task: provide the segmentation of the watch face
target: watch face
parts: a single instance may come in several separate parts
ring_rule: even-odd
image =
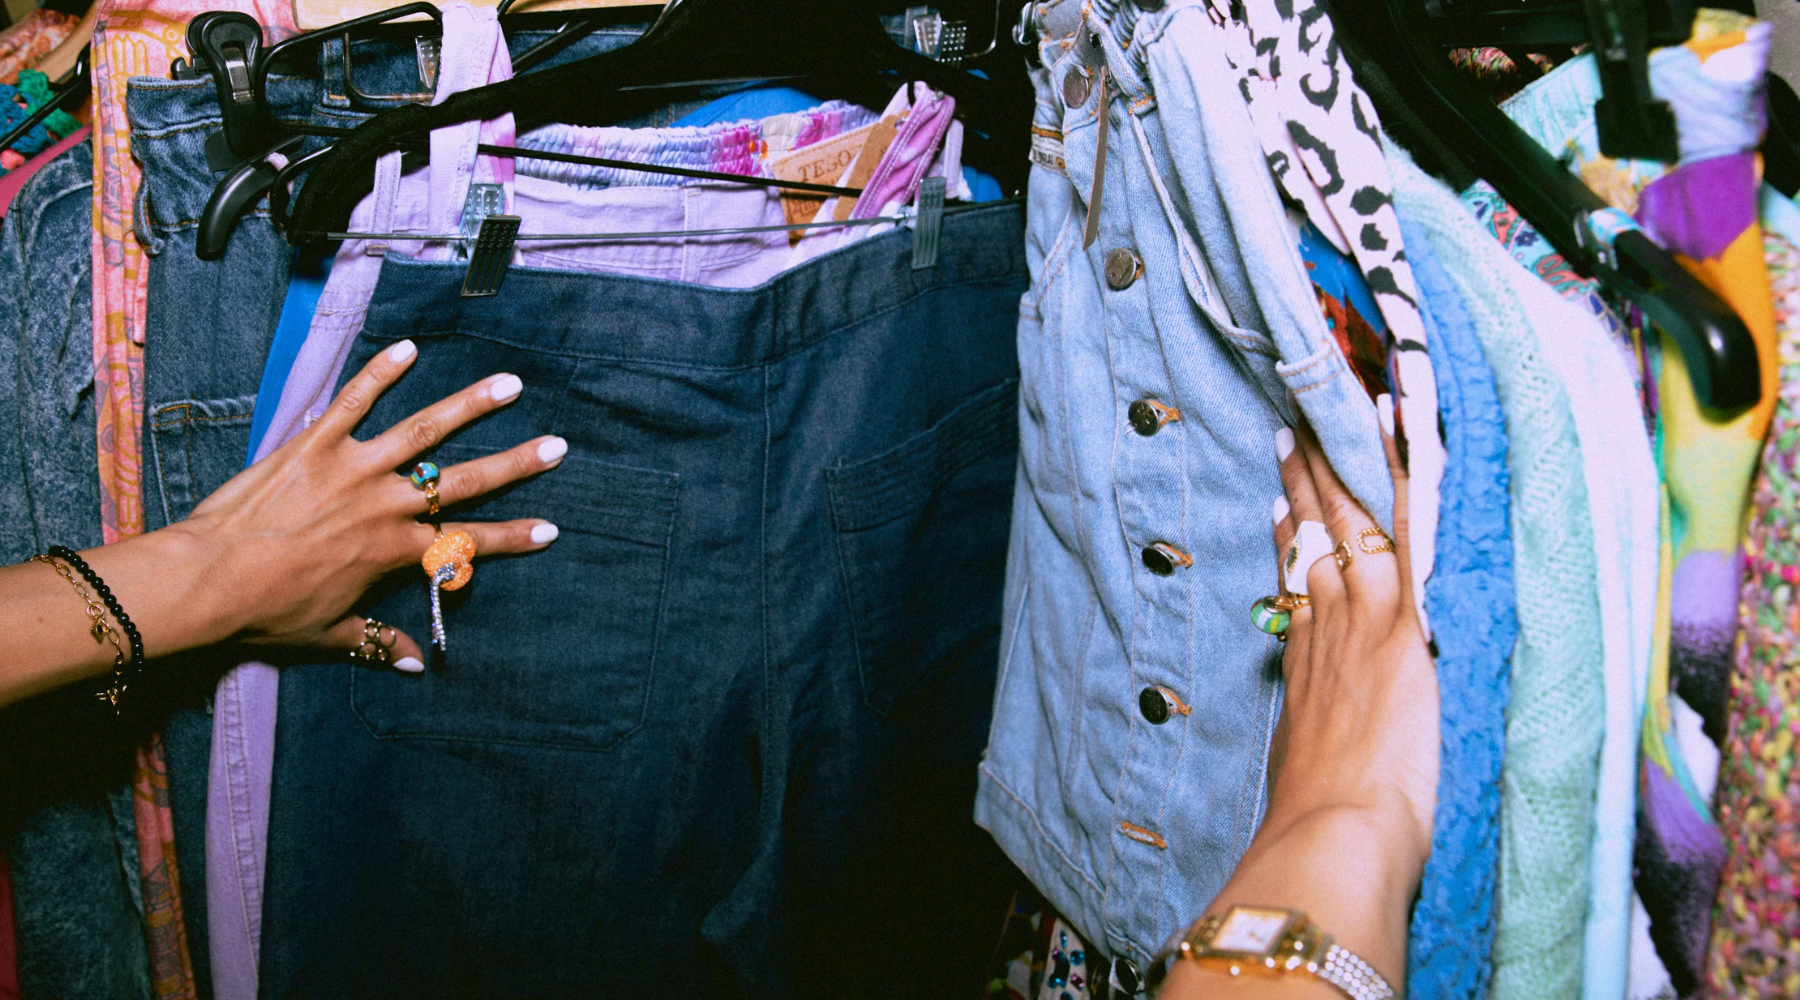
[[[1236,906],[1228,911],[1208,946],[1209,951],[1229,952],[1249,956],[1265,956],[1272,952],[1279,943],[1295,915],[1289,910]]]

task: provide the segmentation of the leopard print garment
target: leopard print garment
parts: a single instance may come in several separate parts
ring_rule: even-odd
[[[1378,119],[1366,94],[1357,86],[1337,44],[1333,24],[1318,0],[1243,0],[1226,23],[1232,42],[1226,56],[1240,76],[1240,86],[1275,178],[1289,198],[1301,205],[1315,227],[1357,263],[1392,334],[1389,367],[1410,476],[1408,493],[1414,596],[1424,623],[1424,585],[1434,561],[1439,486],[1446,456],[1438,428],[1436,389],[1417,292],[1393,206]]]

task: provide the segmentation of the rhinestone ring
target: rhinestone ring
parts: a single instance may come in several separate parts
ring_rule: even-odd
[[[362,642],[350,651],[349,658],[353,664],[373,666],[387,666],[391,661],[392,650],[397,640],[397,631],[391,626],[373,619],[366,619],[364,627]]]

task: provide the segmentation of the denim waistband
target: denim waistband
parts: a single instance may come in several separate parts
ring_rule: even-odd
[[[1112,86],[1126,95],[1133,109],[1141,112],[1154,104],[1146,49],[1159,36],[1169,8],[1190,5],[1209,5],[1203,0],[1171,3],[1162,11],[1148,11],[1139,6],[1140,0],[1039,0],[1031,5],[1030,17],[1040,37],[1040,60],[1047,66],[1073,47],[1082,50],[1084,64],[1093,67],[1105,64]]]
[[[513,266],[498,296],[461,298],[466,264],[422,262],[399,254],[388,255],[363,328],[369,336],[393,339],[462,333],[521,347],[572,356],[655,362],[703,368],[749,367],[777,360],[848,327],[886,312],[928,290],[1016,280],[1023,269],[1022,213],[1018,203],[1007,202],[948,215],[943,222],[941,258],[933,269],[913,270],[910,253],[896,252],[896,244],[911,241],[911,231],[903,229],[835,251],[755,289],[722,289],[627,276]]]
[[[874,122],[876,113],[860,106],[834,100],[803,112],[701,127],[657,128],[586,127],[557,124],[546,126],[519,137],[518,145],[529,149],[577,155],[623,159],[653,164],[749,175],[761,174],[766,158]],[[693,182],[684,177],[520,158],[515,168],[519,173],[583,187],[628,184],[636,186],[675,186]]]

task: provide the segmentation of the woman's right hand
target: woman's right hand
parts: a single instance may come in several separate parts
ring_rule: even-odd
[[[350,612],[358,600],[383,575],[418,562],[436,534],[421,518],[427,511],[426,495],[398,472],[462,426],[518,399],[523,385],[515,375],[492,375],[408,417],[366,443],[350,435],[375,402],[413,364],[418,352],[411,340],[396,343],[376,356],[340,390],[322,418],[207,497],[187,519],[165,530],[185,536],[190,551],[201,553],[213,605],[210,628],[168,630],[163,636],[187,635],[184,645],[201,645],[228,639],[254,644],[326,651],[341,658],[362,642],[365,619]],[[568,449],[563,438],[548,436],[524,442],[509,450],[442,469],[439,490],[442,505],[448,507],[556,467]],[[539,518],[443,525],[471,533],[479,555],[531,552],[546,547],[557,537],[557,527]],[[397,668],[422,671],[423,653],[414,638],[398,633],[392,652]],[[175,651],[157,646],[158,631],[142,623],[149,656]]]
[[[1292,546],[1300,521],[1321,521],[1334,541],[1349,542],[1352,559],[1343,570],[1331,556],[1317,561],[1306,575],[1312,602],[1293,613],[1282,663],[1287,692],[1271,765],[1273,780],[1268,822],[1281,823],[1313,811],[1341,808],[1394,813],[1393,829],[1404,834],[1403,849],[1421,865],[1430,848],[1438,776],[1439,704],[1436,675],[1412,597],[1406,472],[1393,436],[1391,398],[1384,396],[1378,404],[1384,447],[1394,485],[1394,532],[1391,551],[1370,553],[1381,530],[1334,473],[1320,445],[1306,425],[1278,433],[1277,449],[1285,495],[1274,506],[1277,560]]]

